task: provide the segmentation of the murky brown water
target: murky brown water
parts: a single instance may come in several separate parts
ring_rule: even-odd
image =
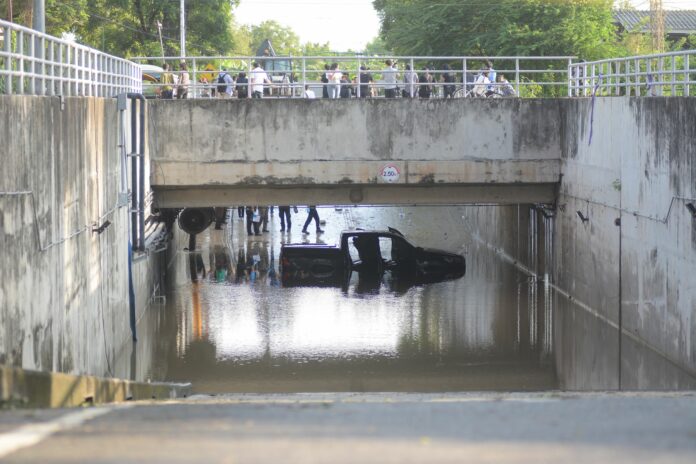
[[[210,229],[198,236],[194,261],[184,248],[189,241],[181,240],[170,264],[168,297],[157,337],[161,340],[152,371],[155,378],[192,381],[198,392],[384,391],[541,390],[557,388],[551,352],[551,309],[543,297],[544,286],[473,243],[459,208],[419,208],[319,208],[326,232],[318,238],[314,233],[305,238],[300,230],[307,213],[294,214],[292,233],[281,234],[276,211],[269,228],[272,232],[247,238],[243,221],[231,209],[230,222],[223,230]],[[349,228],[384,229],[389,225],[400,229],[414,244],[463,253],[467,256],[467,273],[462,279],[421,286],[405,287],[386,276],[380,286],[364,286],[355,272],[347,288],[282,288],[278,279],[278,259],[281,243],[338,243],[341,231]],[[199,281],[191,282],[192,271]]]

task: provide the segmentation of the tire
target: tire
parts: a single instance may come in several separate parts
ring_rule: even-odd
[[[207,229],[212,222],[215,216],[215,212],[213,208],[185,208],[179,215],[179,227],[190,235],[195,235]]]
[[[457,99],[460,98],[466,98],[469,96],[466,91],[465,88],[461,87],[463,88],[458,88],[455,92],[454,91],[453,98]]]

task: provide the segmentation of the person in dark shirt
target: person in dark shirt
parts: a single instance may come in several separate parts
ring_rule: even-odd
[[[248,80],[245,72],[240,72],[237,78],[236,85],[237,97],[241,99],[248,97]]]
[[[442,75],[442,82],[445,82],[444,89],[444,98],[453,98],[455,90],[455,85],[452,84],[456,81],[454,75],[451,71],[449,64],[444,64],[443,68],[445,72]]]
[[[328,77],[328,73],[331,67],[327,64],[324,65],[324,70],[325,70],[321,77],[321,82],[323,83],[322,90],[322,98],[329,98],[328,87],[329,78]]]
[[[371,97],[370,84],[374,83],[373,82],[373,78],[365,66],[361,66],[360,69],[361,70],[359,78],[360,82],[360,97],[363,98]]]

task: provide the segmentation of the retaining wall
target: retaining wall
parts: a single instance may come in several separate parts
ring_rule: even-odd
[[[79,374],[131,376],[128,363],[117,363],[116,358],[131,350],[127,275],[129,227],[127,206],[117,204],[121,178],[121,163],[119,149],[119,116],[115,99],[0,96],[0,146],[2,165],[0,174],[0,221],[0,249],[3,255],[0,261],[0,363],[21,368]],[[146,310],[160,269],[155,256],[133,263],[138,319]],[[108,220],[112,224],[100,234],[92,232],[92,224],[102,224]]]

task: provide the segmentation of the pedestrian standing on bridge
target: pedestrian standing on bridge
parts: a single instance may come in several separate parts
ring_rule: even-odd
[[[172,74],[168,63],[164,63],[163,67],[163,71],[161,75],[161,82],[162,86],[161,93],[161,99],[173,99],[173,89],[174,79]]]
[[[329,98],[328,84],[329,82],[328,74],[330,69],[330,65],[326,64],[324,66],[324,73],[322,73],[321,78],[321,82],[323,83],[322,90],[322,98]]]
[[[252,63],[253,69],[250,76],[251,80],[252,90],[252,98],[263,98],[264,90],[264,84],[272,84],[266,72],[257,62]]]
[[[315,205],[310,205],[308,209],[308,216],[302,229],[302,233],[306,235],[310,233],[306,230],[310,224],[312,220],[315,220],[316,226],[316,233],[319,234],[324,232],[320,227],[320,219]]]
[[[383,70],[382,75],[384,83],[385,93],[385,98],[396,98],[397,94],[397,83],[398,75],[397,71],[394,66],[392,60],[386,60],[385,63],[387,67]]]
[[[402,95],[406,98],[415,98],[417,90],[418,76],[415,71],[411,69],[411,66],[407,64],[405,68],[406,70],[404,73],[404,81],[405,87]]]
[[[328,87],[329,93],[329,98],[334,99],[338,99],[340,96],[341,82],[343,74],[339,69],[338,63],[334,63],[331,65],[331,69],[328,74],[329,83]]]
[[[187,66],[185,61],[181,61],[180,66],[179,77],[179,81],[177,89],[177,99],[184,99],[188,98],[188,90],[190,83],[190,76],[188,71]]]
[[[373,83],[373,79],[372,74],[368,72],[367,68],[363,65],[364,66],[360,66],[360,72],[359,76],[360,86],[360,98],[366,98],[371,97],[371,86]]]
[[[421,74],[419,78],[420,83],[418,93],[420,98],[429,99],[432,93],[434,80],[429,68],[426,66]]]
[[[243,99],[248,97],[248,80],[245,72],[239,72],[236,82],[236,89],[238,99]]]

